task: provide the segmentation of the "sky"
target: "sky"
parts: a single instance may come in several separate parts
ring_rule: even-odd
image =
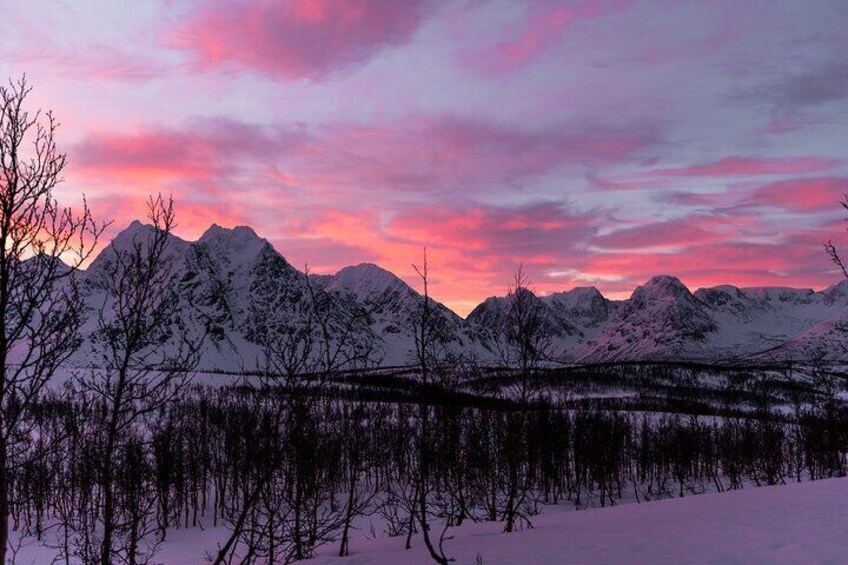
[[[373,261],[419,287],[413,267],[427,247],[431,295],[463,315],[488,296],[502,295],[520,263],[539,294],[595,285],[608,296],[622,299],[653,275],[674,274],[691,288],[715,285],[825,287],[840,281],[822,246],[829,238],[848,247],[847,212],[838,205],[848,186],[848,4],[842,0],[718,0],[707,2],[676,0],[260,0],[32,1],[0,0],[5,32],[0,37],[0,80],[25,74],[34,88],[31,105],[52,110],[62,124],[57,141],[70,160],[57,196],[64,202],[78,203],[83,192],[99,220],[113,220],[112,233],[143,216],[146,196],[172,193],[177,207],[179,237],[196,240],[212,222],[223,226],[250,225],[294,265],[327,274],[348,265]]]

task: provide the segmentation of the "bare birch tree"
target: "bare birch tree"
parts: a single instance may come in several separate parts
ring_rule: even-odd
[[[537,374],[544,364],[554,357],[554,348],[549,323],[542,304],[535,295],[523,267],[519,266],[516,270],[507,292],[505,309],[502,313],[495,341],[495,347],[501,362],[511,373],[513,386],[507,387],[521,403],[526,403],[538,400],[541,390],[536,380]]]
[[[434,451],[433,446],[429,443],[431,439],[431,408],[423,399],[419,399],[417,419],[416,441],[417,455],[417,473],[415,485],[416,502],[413,506],[415,515],[419,523],[424,543],[432,559],[441,565],[448,565],[452,560],[445,555],[444,543],[448,538],[446,534],[448,529],[447,522],[442,531],[436,544],[431,536],[430,511],[431,468]],[[435,347],[438,337],[434,308],[429,295],[429,278],[427,254],[425,247],[422,266],[412,265],[421,280],[423,288],[420,304],[414,324],[415,345],[421,380],[424,385],[430,385],[433,381],[432,365],[434,364]]]
[[[5,563],[9,544],[10,483],[17,459],[29,442],[29,432],[25,424],[26,414],[56,370],[79,346],[79,330],[82,323],[83,305],[76,285],[75,274],[92,252],[104,227],[93,220],[87,205],[78,213],[60,205],[54,197],[54,190],[62,181],[67,157],[57,149],[55,135],[59,124],[51,112],[29,111],[25,106],[31,89],[24,77],[0,89],[0,563]]]
[[[119,561],[133,564],[145,562],[156,548],[154,543],[146,553],[141,544],[156,528],[147,522],[149,515],[138,515],[139,508],[123,508],[120,502],[115,473],[119,460],[132,450],[147,449],[137,438],[145,436],[143,429],[138,429],[146,416],[164,408],[184,392],[197,365],[200,340],[193,341],[182,332],[174,329],[178,298],[173,283],[172,231],[175,225],[174,202],[160,195],[148,201],[148,220],[152,223],[133,235],[132,241],[118,247],[113,243],[103,277],[98,279],[95,291],[104,294],[93,339],[102,357],[99,368],[79,378],[79,390],[99,406],[97,432],[99,478],[101,493],[93,514],[100,537],[96,556],[86,554],[85,558],[106,565]]]

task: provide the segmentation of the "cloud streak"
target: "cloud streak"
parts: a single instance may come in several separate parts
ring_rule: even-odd
[[[726,157],[717,161],[683,167],[654,170],[642,173],[647,176],[752,176],[771,175],[789,175],[820,172],[832,169],[841,164],[840,160],[817,157],[762,157],[758,158],[742,157]]]

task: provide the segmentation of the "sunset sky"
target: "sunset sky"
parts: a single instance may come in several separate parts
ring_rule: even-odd
[[[4,31],[0,38],[0,79],[26,74],[34,89],[32,104],[53,110],[62,123],[59,143],[70,159],[59,197],[73,204],[84,191],[99,219],[113,219],[118,230],[142,215],[145,196],[159,191],[176,197],[180,237],[195,239],[213,222],[226,226],[250,225],[296,266],[323,273],[361,262],[375,262],[413,283],[422,247],[428,247],[434,297],[463,314],[491,294],[503,294],[513,269],[521,262],[540,294],[593,284],[609,296],[624,297],[653,274],[674,274],[692,288],[718,284],[823,287],[839,281],[821,246],[830,237],[848,244],[846,216],[837,203],[848,188],[848,3],[843,0],[593,1],[401,0],[263,0],[27,1],[0,0]]]

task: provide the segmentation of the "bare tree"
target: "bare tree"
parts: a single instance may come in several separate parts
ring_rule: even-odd
[[[550,326],[543,305],[530,287],[529,280],[521,264],[516,270],[507,292],[505,309],[502,313],[495,340],[495,348],[502,364],[510,371],[512,385],[506,389],[512,391],[520,402],[527,403],[537,400],[542,390],[538,385],[537,374],[540,368],[554,357],[554,349]]]
[[[520,412],[508,418],[505,428],[506,438],[513,442],[513,446],[504,452],[502,463],[506,467],[502,516],[505,522],[505,532],[512,532],[521,520],[531,527],[529,516],[536,511],[532,491],[532,473],[526,462],[526,458],[518,453],[527,447],[520,439],[526,435],[530,424],[528,412],[529,405],[542,399],[543,387],[540,381],[540,369],[554,358],[551,326],[544,307],[531,288],[523,267],[519,265],[515,272],[506,297],[506,301],[495,336],[495,349],[507,372],[505,390],[509,396],[520,403]]]
[[[145,431],[138,428],[146,416],[167,406],[186,389],[198,361],[199,341],[191,341],[183,332],[176,330],[177,297],[173,283],[172,231],[175,225],[173,200],[160,195],[148,201],[148,218],[152,225],[133,234],[132,240],[119,246],[112,244],[102,277],[95,283],[93,291],[103,293],[103,303],[98,312],[97,327],[92,338],[102,356],[101,368],[78,377],[79,392],[92,398],[96,406],[99,479],[101,492],[95,514],[97,525],[102,532],[96,560],[103,565],[121,561],[133,564],[144,562],[146,558],[140,546],[143,539],[155,529],[147,522],[150,512],[139,514],[139,505],[120,506],[116,472],[120,459],[130,456],[138,459],[148,447],[139,443]]]
[[[837,266],[844,277],[848,280],[848,264],[842,256],[833,240],[832,239],[824,244],[825,250],[833,263]],[[834,349],[839,349],[831,357],[838,356],[844,358],[848,352],[848,348],[842,339],[837,339],[830,345]],[[848,323],[841,321],[834,322],[834,327],[837,331],[837,335],[843,336],[848,335]],[[844,210],[848,210],[848,193],[846,193],[840,203]]]
[[[78,348],[83,306],[75,281],[75,273],[91,254],[104,227],[93,220],[86,204],[79,214],[59,205],[52,193],[61,181],[67,157],[57,149],[54,137],[59,125],[51,112],[29,112],[25,105],[31,90],[25,77],[0,89],[0,563],[5,563],[9,542],[10,482],[16,459],[30,440],[24,417],[58,367]]]
[[[448,521],[445,525],[436,544],[430,534],[430,511],[431,468],[434,451],[431,441],[431,408],[423,399],[419,399],[417,419],[416,441],[417,453],[417,474],[414,492],[417,499],[413,511],[419,523],[425,545],[432,559],[441,565],[446,565],[453,560],[445,556],[444,543],[447,539]],[[430,385],[434,382],[432,367],[435,363],[435,347],[438,341],[438,336],[434,309],[429,296],[429,279],[427,253],[425,247],[422,266],[412,265],[421,280],[423,288],[420,304],[414,323],[414,333],[417,357],[421,380],[424,385]]]
[[[361,463],[356,448],[351,444],[350,491],[344,505],[335,502],[336,471],[322,465],[331,446],[320,437],[324,430],[323,415],[331,405],[322,403],[329,381],[342,370],[370,366],[375,352],[365,335],[370,312],[335,294],[313,281],[307,267],[301,275],[286,265],[279,265],[289,280],[273,297],[276,308],[253,311],[253,317],[264,330],[253,336],[263,347],[266,359],[260,389],[254,390],[257,408],[264,411],[268,433],[283,438],[274,454],[257,466],[249,484],[243,485],[242,504],[229,515],[230,535],[209,560],[217,565],[233,559],[238,549],[243,548],[242,563],[262,558],[272,562],[286,563],[310,557],[317,545],[330,540],[342,528],[346,537],[352,520],[371,499],[358,493],[356,484]],[[341,550],[347,552],[345,540]]]
[[[825,243],[825,249],[831,260],[840,270],[844,277],[848,279],[848,266],[843,259],[834,241],[832,239]],[[844,209],[848,210],[848,194],[845,194],[840,204]]]

